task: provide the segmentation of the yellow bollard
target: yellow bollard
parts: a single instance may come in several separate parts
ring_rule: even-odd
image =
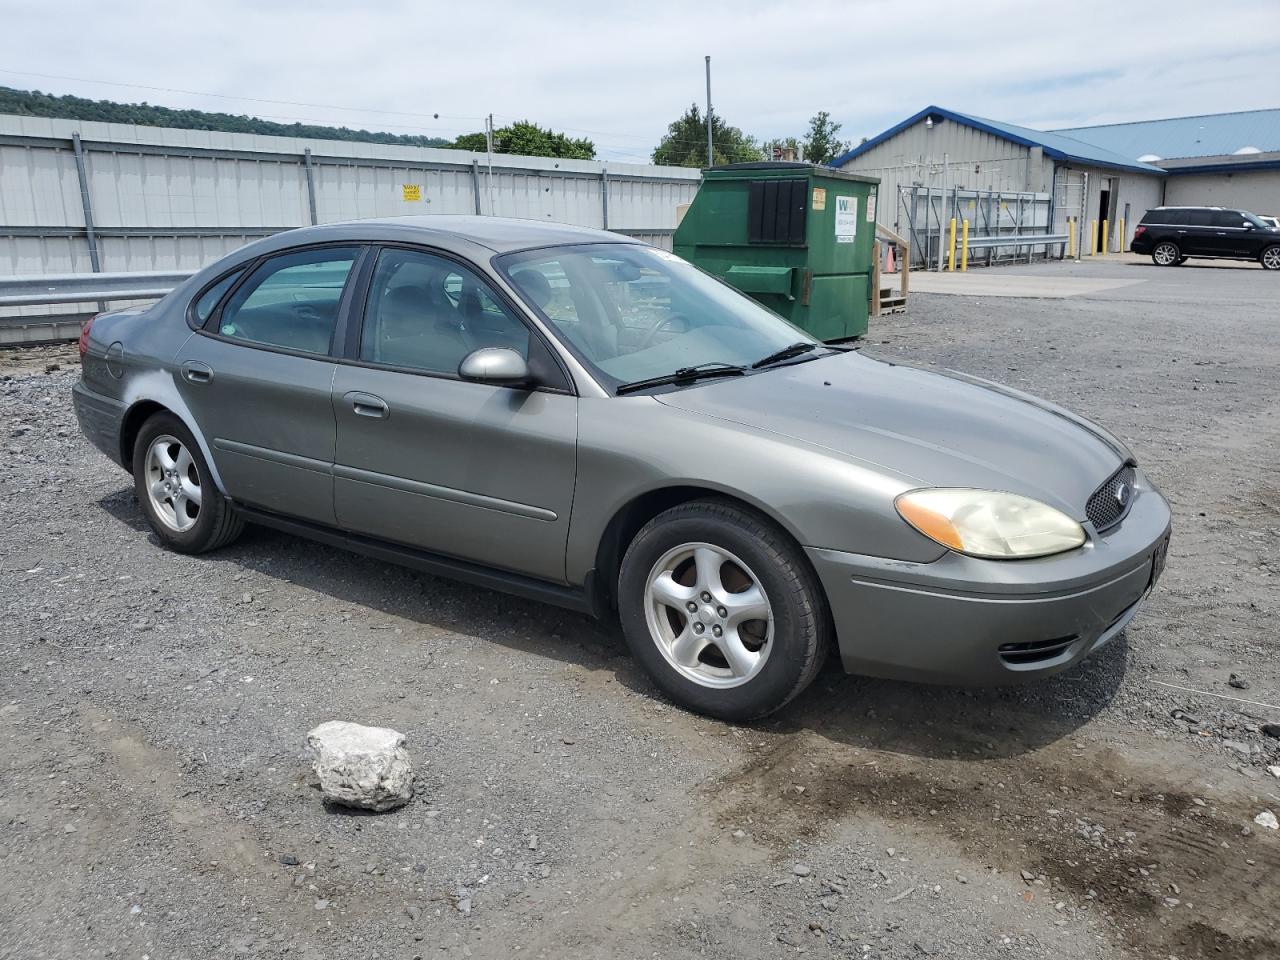
[[[968,242],[969,236],[969,221],[966,217],[962,222],[961,261],[960,271],[964,272],[967,271],[968,258],[969,254]]]
[[[949,234],[948,247],[948,255],[947,272],[954,271],[955,266],[956,248],[956,218],[952,217],[949,221],[948,236]]]
[[[1089,251],[1089,256],[1094,256],[1097,251],[1097,228],[1098,224],[1096,219],[1090,219]]]
[[[1076,222],[1075,218],[1068,218],[1067,224],[1068,230],[1068,244],[1069,258],[1073,259],[1077,259],[1077,251]]]
[[[1100,249],[1103,255],[1109,254],[1108,241],[1108,221],[1103,219],[1101,226],[1101,244]]]
[[[1117,239],[1118,253],[1124,253],[1126,244],[1125,241],[1125,222],[1123,218],[1119,218],[1117,224],[1117,229],[1116,233]]]

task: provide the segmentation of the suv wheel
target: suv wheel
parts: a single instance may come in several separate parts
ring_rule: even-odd
[[[1179,264],[1183,259],[1177,245],[1169,241],[1165,241],[1156,245],[1151,254],[1153,262],[1159,266],[1170,266]]]
[[[1260,261],[1264,269],[1273,270],[1280,270],[1280,243],[1266,248],[1260,257]]]
[[[694,711],[729,721],[745,721],[773,712],[791,700],[812,681],[825,657],[831,632],[829,613],[821,588],[799,549],[782,530],[753,512],[725,502],[697,501],[674,507],[651,520],[637,535],[624,556],[619,579],[619,606],[622,626],[630,649],[658,685],[671,699]]]
[[[185,425],[171,413],[159,413],[148,419],[138,433],[133,456],[133,470],[136,496],[153,530],[166,546],[184,553],[200,553],[229,544],[242,532],[243,520],[231,508],[212,482],[210,472],[198,445]]]

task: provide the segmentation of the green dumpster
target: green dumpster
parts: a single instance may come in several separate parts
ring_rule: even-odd
[[[766,162],[730,164],[707,169],[701,186],[674,235],[674,252],[741,290],[816,337],[828,341],[859,337],[867,332],[875,227],[875,208],[878,180],[806,163]]]

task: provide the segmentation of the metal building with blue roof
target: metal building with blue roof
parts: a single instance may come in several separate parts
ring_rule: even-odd
[[[1263,110],[1052,130],[1039,130],[931,105],[832,160],[830,165],[881,179],[876,220],[900,233],[919,234],[923,216],[925,257],[931,243],[936,248],[942,224],[950,215],[965,216],[962,205],[977,211],[1029,208],[1041,212],[1018,228],[1061,235],[1073,219],[1083,238],[1089,224],[1109,224],[1108,250],[1126,250],[1133,229],[1147,210],[1160,205],[1230,206],[1270,215],[1280,211],[1280,109]],[[1100,230],[1094,244],[1104,243]]]

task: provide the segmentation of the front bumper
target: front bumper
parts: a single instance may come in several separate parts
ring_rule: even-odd
[[[814,548],[806,550],[824,586],[833,615],[843,665],[847,672],[909,680],[976,685],[1018,682],[1066,670],[1105,644],[1125,628],[1162,571],[1170,530],[1170,510],[1165,500],[1139,473],[1132,506],[1124,521],[1101,536],[1086,525],[1090,540],[1084,547],[1059,556],[1017,561],[983,560],[952,553],[925,565]]]
[[[81,380],[73,386],[73,404],[82,433],[102,452],[114,462],[130,470],[131,465],[121,461],[121,434],[126,408],[124,403],[97,393],[87,388]]]

